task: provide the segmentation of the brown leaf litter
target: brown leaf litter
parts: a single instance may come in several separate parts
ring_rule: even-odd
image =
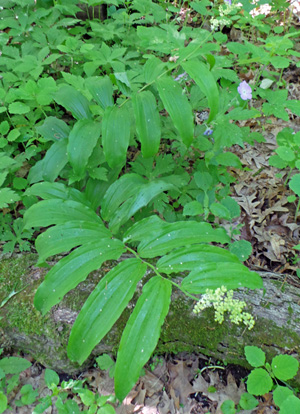
[[[237,405],[246,388],[243,379],[246,375],[247,371],[239,367],[224,367],[215,363],[203,355],[188,355],[183,353],[174,358],[167,356],[166,358],[160,357],[157,364],[152,371],[147,369],[136,385],[120,405],[115,404],[116,414],[203,414],[207,413],[214,414],[222,414],[221,406],[225,400],[233,400]],[[92,368],[75,379],[85,380],[88,388],[93,392],[102,395],[109,395],[114,393],[113,379],[109,377],[108,372],[96,368]],[[19,400],[21,386],[25,384],[31,384],[33,388],[39,390],[39,396],[51,395],[44,381],[44,370],[40,365],[35,363],[20,375],[21,383],[13,397]],[[273,414],[277,413],[270,393],[259,399],[259,405],[253,410],[249,411],[241,410],[239,414]],[[12,402],[14,414],[31,414],[35,406],[15,407]],[[81,410],[86,409],[76,395],[75,396],[70,389],[68,397],[74,399],[79,405]],[[45,411],[46,414],[57,414],[57,410],[54,404]],[[7,411],[3,414],[12,413]]]

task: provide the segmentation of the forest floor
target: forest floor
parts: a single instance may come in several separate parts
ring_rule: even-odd
[[[187,354],[182,353],[175,356],[168,355],[164,356],[155,356],[147,366],[144,374],[120,406],[115,403],[116,414],[222,414],[220,407],[225,400],[233,400],[237,405],[242,394],[246,392],[246,387],[243,380],[249,372],[241,367],[232,365],[224,366],[222,362],[213,360],[203,355]],[[39,391],[39,397],[50,395],[50,390],[46,387],[44,379],[45,368],[32,360],[32,366],[20,374],[20,383],[10,403],[15,414],[32,414],[34,405],[20,407],[16,407],[13,401],[21,399],[20,388],[26,384],[31,384],[34,389]],[[114,382],[107,371],[103,371],[98,368],[92,368],[73,378],[83,380],[90,390],[103,396],[114,394]],[[274,414],[278,412],[275,408],[271,392],[259,398],[259,403],[255,410],[240,410],[239,414]],[[54,404],[46,410],[44,414],[58,414],[57,409]],[[69,398],[73,398],[80,405],[80,399],[70,391]],[[61,375],[60,380],[68,380],[72,377]],[[5,410],[4,414],[13,412]]]
[[[265,123],[263,119],[240,121],[241,126],[250,126],[251,130],[261,132],[267,142],[247,145],[243,148],[235,146],[233,151],[240,159],[245,168],[241,170],[231,169],[237,181],[232,185],[232,195],[240,205],[242,214],[233,225],[243,224],[241,238],[251,242],[254,251],[246,263],[251,270],[265,270],[293,276],[294,283],[300,287],[300,281],[296,274],[300,259],[293,247],[299,243],[300,229],[299,215],[295,221],[296,203],[289,203],[287,197],[293,193],[284,183],[289,172],[269,166],[268,160],[277,147],[276,140],[277,133],[285,127],[291,127],[296,132],[300,131],[300,119],[291,117],[289,123],[274,117],[271,123]],[[169,355],[154,357],[145,370],[145,374],[126,398],[121,406],[115,406],[117,414],[139,413],[144,414],[198,414],[207,413],[216,414],[221,413],[220,406],[226,400],[230,399],[238,403],[241,395],[246,389],[243,379],[247,376],[247,370],[237,366],[225,366],[219,361],[212,360],[203,355],[193,355],[181,354],[175,356]],[[91,368],[76,378],[86,380],[89,389],[102,395],[114,394],[113,382],[108,373],[97,368]],[[36,389],[39,389],[39,396],[45,396],[48,390],[43,379],[45,368],[35,361],[32,366],[20,375],[21,382],[12,399],[19,399],[21,386],[29,383]],[[295,67],[284,70],[283,77],[289,91],[289,99],[300,99],[300,68]],[[279,412],[274,407],[271,392],[260,398],[259,405],[252,411],[238,411],[242,413],[270,414]],[[31,414],[34,406],[15,407],[12,400],[10,402],[16,414]],[[299,10],[294,15],[294,24],[298,26],[300,19],[299,2],[295,2]],[[54,404],[44,412],[55,414],[57,410]],[[248,72],[246,80],[251,79],[254,75]],[[238,36],[232,29],[231,36]],[[255,101],[255,106],[261,104]],[[211,392],[213,386],[216,392]],[[7,410],[5,414],[12,413]],[[67,379],[61,376],[61,380]]]
[[[235,146],[234,151],[239,157],[245,169],[232,171],[237,180],[232,186],[233,196],[240,205],[242,213],[235,225],[243,224],[242,239],[250,241],[253,248],[252,255],[245,264],[253,270],[265,270],[292,276],[295,284],[300,287],[300,281],[295,272],[299,267],[299,257],[292,248],[299,243],[300,223],[295,218],[295,204],[287,202],[287,196],[293,193],[283,184],[289,171],[279,170],[270,166],[268,160],[277,146],[276,141],[276,134],[285,127],[292,127],[295,132],[300,131],[300,119],[296,118],[286,122],[275,118],[271,123],[265,124],[263,119],[243,121],[245,126],[250,126],[252,131],[260,131],[267,142],[247,145],[243,148]],[[246,389],[243,379],[247,376],[247,370],[237,366],[224,366],[222,362],[209,359],[203,355],[191,355],[181,354],[174,356],[170,355],[155,357],[148,367],[136,386],[120,406],[115,406],[117,414],[139,413],[144,414],[198,414],[207,413],[216,414],[221,413],[220,406],[226,400],[230,399],[238,403],[241,395]],[[89,389],[102,395],[114,394],[113,381],[106,372],[93,367],[76,378],[85,379]],[[39,388],[39,396],[45,396],[48,390],[43,379],[45,368],[32,360],[33,365],[21,374],[20,388],[25,384],[32,384],[34,389]],[[290,99],[300,99],[299,78],[300,68],[286,70],[282,77],[288,84]],[[259,405],[252,411],[239,411],[243,414],[249,413],[266,414],[277,413],[270,393],[259,399]],[[14,407],[14,414],[32,414],[32,405],[22,407]],[[46,410],[46,414],[54,414],[58,411],[54,405]],[[15,393],[13,399],[20,399],[20,393]],[[214,387],[216,391],[212,393],[210,387]],[[5,414],[12,412],[7,410]]]

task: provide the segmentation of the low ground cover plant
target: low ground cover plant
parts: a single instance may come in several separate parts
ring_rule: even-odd
[[[229,148],[264,141],[262,134],[242,125],[240,121],[271,115],[287,121],[290,112],[299,116],[300,101],[288,100],[281,73],[291,62],[297,66],[299,54],[294,47],[294,40],[300,34],[291,26],[278,29],[273,16],[269,19],[253,18],[250,12],[255,6],[245,1],[240,5],[227,2],[218,6],[210,2],[194,1],[183,9],[180,5],[148,0],[127,2],[115,0],[108,4],[108,17],[104,22],[96,19],[79,20],[75,15],[79,10],[75,0],[47,2],[27,0],[3,1],[0,28],[1,61],[0,116],[0,173],[1,241],[5,242],[5,252],[12,251],[16,245],[25,252],[33,239],[39,256],[38,265],[47,266],[47,258],[62,253],[66,254],[49,272],[37,290],[33,304],[44,314],[105,261],[120,259],[124,253],[132,255],[118,264],[101,280],[84,305],[74,325],[69,340],[68,355],[73,360],[83,364],[94,348],[109,331],[133,297],[138,282],[147,275],[148,279],[125,328],[119,347],[115,370],[116,395],[121,402],[137,380],[143,366],[149,359],[158,341],[161,327],[168,312],[172,289],[179,289],[195,300],[202,294],[224,287],[229,290],[245,287],[252,289],[263,287],[259,274],[250,271],[243,263],[252,252],[249,243],[239,240],[240,228],[234,225],[234,219],[240,215],[239,205],[230,195],[230,184],[235,181],[228,168],[243,169],[239,158]],[[247,32],[247,40],[229,42],[223,26],[232,24],[240,30],[247,31],[250,19],[256,29]],[[245,80],[248,67],[253,67],[257,73],[251,84]],[[289,152],[280,146],[276,154],[286,161]],[[180,285],[173,279],[180,271],[185,275]],[[96,6],[98,2],[85,0],[86,6]],[[293,187],[296,178],[292,177],[289,186],[298,194]],[[258,98],[264,101],[261,106],[253,104]],[[227,232],[221,223],[231,224]]]
[[[13,410],[12,403],[17,407],[32,406],[32,414],[42,414],[50,407],[55,406],[59,414],[75,414],[79,413],[94,414],[114,414],[115,410],[109,402],[115,402],[115,397],[111,395],[100,396],[87,388],[84,380],[75,380],[61,381],[57,373],[50,369],[45,369],[43,378],[48,391],[46,396],[39,395],[39,390],[33,388],[32,384],[26,383],[21,386],[20,373],[31,367],[31,363],[27,360],[20,357],[5,357],[0,360],[0,413]],[[14,398],[15,389],[19,389],[21,397],[18,399]],[[71,395],[76,396],[77,402],[72,398],[67,398]],[[81,410],[79,405],[83,405],[86,409]]]
[[[245,346],[245,355],[248,362],[253,368],[246,380],[247,388],[248,393],[242,394],[239,404],[239,408],[246,410],[253,410],[258,404],[257,398],[253,396],[262,396],[267,394],[273,389],[273,399],[275,404],[279,409],[279,414],[298,413],[300,410],[300,400],[297,398],[295,390],[286,382],[296,376],[299,368],[299,363],[297,359],[290,355],[277,355],[272,359],[271,364],[266,361],[266,354],[259,348],[255,346]],[[234,401],[228,400],[222,404],[222,410],[224,414],[234,414],[239,411],[235,406]]]

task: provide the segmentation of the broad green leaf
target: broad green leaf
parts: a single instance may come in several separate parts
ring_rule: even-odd
[[[86,198],[91,204],[93,209],[96,210],[103,202],[104,196],[110,185],[117,180],[120,171],[119,167],[109,171],[108,174],[107,181],[102,181],[95,179],[89,178],[86,185],[84,193],[83,193]]]
[[[144,65],[143,70],[146,84],[147,83],[151,83],[163,73],[165,69],[166,63],[161,61],[160,59],[154,56],[151,56],[146,62]]]
[[[248,377],[247,382],[247,390],[250,394],[257,395],[263,395],[269,392],[272,388],[273,383],[272,379],[266,370],[262,368],[257,368],[253,370],[252,370]]]
[[[256,407],[257,407],[259,403],[257,399],[252,395],[248,393],[243,393],[241,396],[239,403],[241,407],[245,410],[252,410]]]
[[[168,223],[162,231],[155,236],[148,239],[147,234],[138,246],[138,253],[145,258],[152,258],[157,256],[161,256],[169,252],[175,248],[184,247],[188,245],[211,242],[228,243],[230,240],[224,229],[213,229],[209,223],[202,223],[191,221],[186,222],[182,222]]]
[[[70,128],[65,122],[60,119],[50,116],[52,117],[47,117],[44,122],[43,125],[36,127],[37,132],[42,135],[45,140],[48,141],[56,141],[61,140],[67,138],[70,132]]]
[[[39,394],[37,390],[33,390],[33,386],[30,384],[27,384],[23,385],[20,391],[21,396],[22,394],[21,400],[24,405],[30,405],[34,403]]]
[[[113,406],[108,404],[103,405],[105,406],[100,407],[98,411],[97,410],[97,414],[116,414],[116,412]]]
[[[43,180],[53,182],[57,177],[68,161],[67,152],[67,140],[63,140],[53,143],[52,145],[48,150],[44,158],[36,163],[29,171],[28,180],[30,184],[35,183]]]
[[[27,105],[21,102],[14,102],[10,104],[9,103],[8,111],[12,114],[24,114],[30,112],[30,106]]]
[[[237,107],[230,111],[228,115],[229,115],[229,119],[236,120],[241,120],[252,119],[261,116],[260,112],[258,110],[254,108],[248,109],[244,109],[240,107]],[[236,81],[239,82],[239,80]]]
[[[146,284],[128,321],[123,333],[120,344],[117,359],[115,373],[115,390],[117,398],[122,401],[130,391],[138,379],[142,368],[149,359],[157,344],[160,334],[160,330],[169,309],[171,293],[171,283],[162,277],[157,276],[150,279]]]
[[[72,113],[72,114],[77,120],[88,118],[93,118],[89,108],[89,102],[85,96],[84,96],[78,91],[73,87],[69,85],[63,85],[54,95],[54,100],[60,105]]]
[[[20,131],[16,128],[14,129],[12,129],[9,133],[6,138],[9,142],[14,142],[20,135]]]
[[[6,172],[1,172],[0,175],[0,187],[2,186],[8,174],[8,171],[4,171]]]
[[[141,151],[144,158],[150,157],[155,155],[158,151],[160,143],[161,135],[160,118],[157,107],[156,101],[154,95],[149,91],[144,91],[139,93],[134,94],[132,98],[132,102],[135,115],[136,123],[136,128],[138,137],[141,143]]]
[[[214,148],[215,151],[221,149],[225,147],[230,147],[233,145],[237,144],[243,147],[244,143],[243,130],[234,123],[230,123],[228,116],[218,116],[214,130],[214,141],[215,139]]]
[[[223,78],[230,81],[234,83],[238,83],[241,81],[240,80],[237,74],[234,70],[230,69],[226,69],[214,66],[211,70],[216,80]],[[253,117],[257,116],[258,111],[254,109],[253,113]],[[216,36],[217,34],[224,35],[220,32],[217,32],[214,36]],[[245,112],[244,116],[247,116]],[[252,116],[249,113],[250,117]]]
[[[293,391],[287,387],[278,385],[274,391],[273,392],[273,397],[274,401],[277,406],[281,407],[281,406],[285,399],[291,395],[293,395]]]
[[[222,248],[215,246],[201,244],[188,247],[184,247],[176,250],[160,258],[157,263],[157,268],[159,272],[163,272],[169,274],[175,272],[179,272],[187,270],[193,270],[204,264],[212,262],[215,263],[219,262],[224,263],[230,262],[233,263],[240,263],[238,258],[233,254]]]
[[[136,223],[127,230],[123,237],[123,242],[132,241],[140,241],[144,238],[146,233],[148,238],[151,238],[155,236],[168,226],[168,224],[157,216],[155,215],[143,219]]]
[[[210,4],[208,0],[204,0],[200,2],[199,3],[194,1],[193,1],[188,5],[191,7],[197,12],[201,15],[205,16],[210,14],[211,13],[209,9],[207,9],[207,6]],[[222,32],[216,32],[217,34]],[[226,38],[227,40],[227,37]]]
[[[290,395],[285,399],[280,407],[280,414],[299,414],[300,412],[300,399],[298,398],[294,395]]]
[[[43,315],[49,311],[51,307],[60,302],[64,295],[75,287],[87,277],[89,273],[101,267],[102,263],[107,260],[117,260],[124,251],[124,245],[117,239],[103,239],[97,242],[93,241],[78,248],[62,259],[48,272],[44,280],[39,287],[34,298],[34,305]]]
[[[25,195],[28,196],[37,196],[44,199],[51,199],[56,198],[66,200],[72,200],[90,206],[90,202],[86,199],[83,193],[76,189],[65,186],[63,183],[54,182],[54,183],[43,182],[35,184],[26,190]]]
[[[206,192],[213,187],[213,178],[211,174],[207,172],[203,172],[197,171],[194,175],[194,179],[197,186],[199,188]]]
[[[37,103],[43,106],[49,105],[52,103],[53,99],[52,95],[57,89],[56,83],[53,77],[49,76],[48,77],[44,77],[39,79],[37,83],[38,89],[37,88],[36,99]],[[45,56],[49,54],[50,50],[47,46],[44,50]]]
[[[251,272],[248,268],[241,264],[235,263],[216,263],[208,263],[200,266],[192,271],[188,276],[183,279],[181,286],[183,289],[190,293],[197,294],[204,294],[208,288],[214,290],[221,286],[225,286],[228,290],[243,287],[247,287],[251,289],[258,289],[263,287],[262,279],[257,273]]]
[[[104,152],[108,165],[112,168],[125,163],[127,150],[129,144],[131,123],[130,116],[126,106],[119,107],[113,106],[115,107],[107,107],[105,110],[102,122],[102,143]]]
[[[285,146],[279,146],[275,151],[280,157],[282,159],[287,162],[292,161],[295,159],[295,154],[293,150],[289,147]]]
[[[210,210],[213,215],[227,220],[230,220],[230,213],[228,209],[223,205],[219,203],[212,203],[209,207]]]
[[[298,116],[300,116],[300,100],[289,100],[285,102],[285,107],[289,108],[292,112]]]
[[[175,126],[178,131],[183,143],[188,147],[190,146],[193,140],[194,136],[194,120],[191,106],[187,98],[179,84],[176,81],[169,77],[165,77],[157,80],[156,82],[160,97]]]
[[[48,229],[37,237],[35,245],[39,256],[39,263],[43,263],[48,257],[64,252],[68,252],[75,247],[94,241],[96,242],[103,238],[110,238],[111,236],[109,230],[105,228],[103,224],[99,223],[79,221],[69,221],[69,222],[54,226]]]
[[[47,396],[40,399],[38,400],[41,401],[42,399],[42,402],[37,405],[33,408],[32,414],[41,414],[45,412],[47,408],[51,407],[52,405],[52,400],[50,396],[51,395],[47,395]]]
[[[224,401],[221,406],[221,412],[224,414],[236,414],[235,403],[233,400],[228,399]]]
[[[108,370],[115,365],[115,363],[111,357],[107,354],[103,354],[96,358],[96,362],[98,366],[101,370]],[[129,260],[131,260],[130,258]]]
[[[155,26],[150,27],[146,27],[141,25],[138,25],[136,32],[139,39],[139,45],[142,49],[153,50],[161,52],[165,54],[170,53],[170,41],[173,46],[174,44],[170,38],[172,35],[168,38],[167,31],[162,28]],[[180,36],[179,32],[178,33],[176,29],[176,32],[178,39]]]
[[[94,100],[104,109],[107,107],[114,105],[113,96],[113,86],[108,76],[100,78],[101,77],[93,77],[86,79],[85,83]]]
[[[252,245],[249,241],[243,240],[238,240],[229,245],[229,251],[238,257],[241,262],[246,261],[250,256],[252,252]]]
[[[222,197],[221,204],[224,206],[228,209],[230,216],[231,219],[237,217],[239,217],[241,213],[241,209],[239,205],[236,200],[229,196],[227,196],[223,198]]]
[[[1,359],[0,360],[0,367],[5,373],[6,374],[16,374],[20,373],[25,370],[31,366],[31,363],[27,360],[23,358],[15,357],[6,357]]]
[[[46,384],[49,389],[53,389],[53,385],[56,386],[59,384],[59,378],[58,374],[54,371],[50,369],[46,368],[44,375],[44,379]]]
[[[69,136],[68,151],[68,155],[70,163],[76,175],[83,178],[85,174],[89,158],[97,143],[100,136],[100,124],[87,119],[83,119],[76,122]]]
[[[80,414],[81,410],[79,409],[78,405],[75,400],[71,399],[67,399],[63,404],[61,397],[59,395],[55,403],[55,405],[58,410],[59,414]]]
[[[132,94],[132,89],[129,81],[128,76],[126,72],[114,72],[111,76],[111,78],[116,84],[119,89],[123,94],[127,96],[131,96]]]
[[[300,174],[295,174],[291,179],[289,182],[289,186],[295,194],[299,196],[300,198]]]
[[[69,221],[80,220],[95,223],[97,224],[102,222],[99,216],[90,208],[82,204],[71,200],[52,199],[48,200],[44,200],[31,206],[24,214],[24,228],[37,227],[45,227],[56,224],[63,224]]]
[[[194,216],[201,215],[205,212],[201,203],[195,200],[184,205],[183,214],[183,216]]]
[[[8,121],[5,120],[0,123],[0,134],[6,135],[9,131],[10,130],[10,126],[8,122]]]
[[[271,155],[269,159],[269,165],[281,169],[286,168],[288,166],[288,162],[285,161],[277,155]]]
[[[12,203],[20,200],[20,196],[14,191],[9,188],[1,188],[0,191],[0,209],[8,207],[8,205]]]
[[[89,176],[90,178],[95,179],[99,181],[108,181],[107,174],[108,174],[108,170],[104,167],[99,167],[91,168],[90,169],[88,165],[88,170]]]
[[[6,410],[8,401],[6,396],[1,390],[0,393],[0,413],[2,413]]]
[[[75,322],[70,335],[68,347],[68,355],[71,360],[74,360],[81,364],[87,359],[93,349],[109,331],[120,316],[135,292],[138,281],[142,278],[146,271],[147,267],[140,259],[128,259],[120,263],[102,278],[85,303]]]
[[[87,389],[81,389],[78,393],[83,404],[87,406],[90,406],[95,403],[96,396],[91,390]]]
[[[226,166],[232,166],[236,168],[241,168],[242,166],[241,162],[238,156],[237,155],[230,152],[222,152],[222,153],[216,156],[215,159],[218,163],[218,164]]]
[[[248,362],[252,367],[256,367],[256,368],[264,365],[265,363],[266,356],[264,352],[259,348],[255,346],[245,346],[244,351],[245,351],[245,355]]]
[[[117,180],[110,186],[105,194],[101,212],[103,217],[106,221],[110,219],[115,213],[118,209],[120,205],[130,197],[135,194],[144,183],[147,181],[138,174],[125,174]]]
[[[292,378],[297,374],[299,367],[299,363],[296,358],[295,358],[290,355],[279,355],[274,357],[271,364],[273,373],[279,380],[286,381]]]
[[[208,105],[210,109],[209,117],[207,122],[211,122],[215,118],[219,111],[219,92],[217,84],[211,72],[205,64],[197,60],[190,60],[180,64],[183,68],[197,84],[206,96],[208,101]]]
[[[120,206],[115,214],[111,219],[109,223],[109,226],[112,232],[117,232],[120,226],[128,220],[139,210],[143,207],[148,206],[151,200],[164,191],[176,188],[171,184],[166,182],[162,179],[156,179],[145,184],[135,189],[135,194],[129,198]]]

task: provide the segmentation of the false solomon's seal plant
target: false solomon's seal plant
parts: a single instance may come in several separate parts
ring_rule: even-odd
[[[117,358],[115,374],[115,388],[118,399],[122,401],[138,379],[141,369],[150,357],[158,341],[161,327],[168,312],[172,289],[176,288],[195,299],[193,295],[205,293],[208,288],[214,290],[223,285],[230,290],[244,286],[252,289],[262,287],[261,277],[244,266],[235,255],[220,247],[209,245],[210,241],[225,244],[231,240],[223,229],[214,229],[209,223],[192,221],[171,223],[167,223],[155,215],[145,218],[131,226],[122,237],[118,237],[119,223],[135,213],[151,196],[148,190],[151,183],[145,184],[140,191],[132,188],[132,180],[138,180],[137,176],[129,174],[123,176],[110,187],[105,196],[100,216],[93,210],[90,203],[78,190],[66,188],[62,183],[40,183],[32,187],[36,193],[46,199],[32,206],[25,214],[26,226],[52,226],[37,238],[36,245],[39,255],[39,262],[43,263],[49,256],[74,249],[51,269],[37,291],[34,302],[36,308],[44,314],[60,301],[64,295],[84,280],[90,272],[100,268],[105,261],[119,259],[124,252],[131,253],[132,257],[120,262],[102,278],[85,303],[75,322],[70,335],[68,347],[69,358],[82,364],[90,354],[93,349],[109,331],[120,316],[135,292],[138,283],[149,269],[153,276],[147,281],[123,332]],[[169,275],[184,271],[190,272],[178,285]],[[159,258],[155,266],[148,259]],[[109,229],[104,224],[103,219],[109,223]]]
[[[226,114],[229,102],[222,100],[223,106],[219,105],[220,89],[212,72],[214,57],[208,53],[215,46],[206,42],[211,34],[207,32],[207,38],[196,38],[187,46],[179,38],[180,44],[176,49],[176,63],[164,62],[148,54],[138,83],[130,89],[124,76],[122,83],[116,76],[88,77],[84,82],[85,94],[70,85],[63,84],[53,95],[55,102],[70,112],[76,120],[72,129],[65,123],[54,117],[48,117],[38,131],[47,139],[54,141],[44,158],[31,169],[29,179],[33,185],[25,193],[29,196],[37,196],[43,199],[30,207],[24,215],[25,228],[50,227],[37,237],[36,246],[39,256],[39,264],[43,264],[51,256],[69,251],[48,273],[36,292],[34,303],[36,308],[44,314],[61,301],[64,295],[75,287],[107,260],[118,260],[125,252],[127,258],[121,261],[102,278],[83,306],[73,326],[68,343],[68,357],[82,365],[94,348],[110,330],[132,298],[139,282],[147,274],[148,278],[126,325],[120,342],[115,369],[115,389],[117,398],[122,401],[138,379],[141,369],[149,359],[159,339],[161,327],[168,312],[173,289],[178,289],[195,300],[208,289],[215,290],[223,286],[228,290],[243,287],[253,289],[262,287],[261,278],[242,264],[237,256],[225,249],[211,244],[227,245],[232,240],[223,228],[215,228],[201,217],[184,221],[169,222],[156,215],[152,204],[157,198],[172,194],[181,194],[187,173],[150,177],[139,171],[120,173],[125,165],[128,147],[135,136],[140,143],[143,160],[153,159],[159,152],[162,137],[168,129],[173,128],[172,139],[176,138],[181,151],[189,149],[196,138],[193,109],[185,90],[172,74],[175,69],[185,72],[196,86],[210,111],[206,126],[217,131],[204,164],[213,172],[218,168],[217,155],[223,159],[223,147],[232,145],[230,134],[222,142],[220,133],[224,125],[235,130],[236,126],[231,124]],[[64,182],[55,182],[67,163],[71,170],[68,187]],[[150,41],[146,35],[151,28],[138,26],[138,35]],[[225,166],[237,161],[229,152]],[[185,274],[180,285],[172,275]],[[208,189],[203,184],[204,200],[208,200]],[[168,128],[162,129],[166,122],[165,109],[168,113]],[[199,174],[199,183],[205,177],[208,173]],[[118,98],[115,103],[114,94],[117,88]],[[93,175],[96,168],[100,176]],[[71,187],[74,182],[78,188]]]

